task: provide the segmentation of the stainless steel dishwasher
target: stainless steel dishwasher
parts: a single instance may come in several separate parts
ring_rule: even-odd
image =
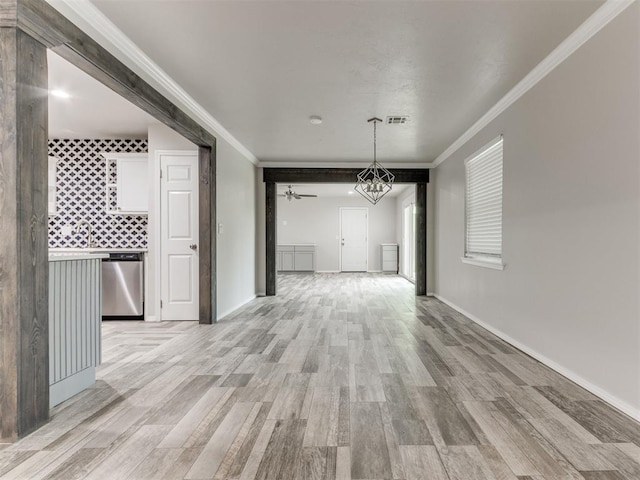
[[[102,261],[103,318],[120,319],[143,319],[144,309],[144,280],[142,253],[120,252],[109,254],[109,258]]]

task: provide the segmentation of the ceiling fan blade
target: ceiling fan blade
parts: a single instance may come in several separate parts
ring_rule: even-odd
[[[317,197],[317,195],[309,194],[298,194],[299,197]]]
[[[297,199],[300,199],[301,197],[301,196],[295,193],[293,193],[292,196]]]

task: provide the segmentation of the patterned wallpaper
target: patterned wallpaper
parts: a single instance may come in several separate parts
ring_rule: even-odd
[[[94,139],[50,139],[48,145],[49,155],[57,157],[56,188],[57,214],[49,216],[49,247],[66,247],[71,248],[86,247],[86,231],[84,226],[77,234],[75,230],[76,223],[81,220],[86,220],[92,225],[94,246],[100,248],[147,248],[147,216],[131,216],[107,214],[106,181],[106,161],[99,152],[117,152],[140,153],[147,152],[147,139],[106,140]],[[109,180],[115,182],[115,177]]]

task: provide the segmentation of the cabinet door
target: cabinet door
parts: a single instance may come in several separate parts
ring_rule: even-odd
[[[281,269],[284,271],[293,271],[294,269],[294,252],[290,251],[289,252],[285,251],[286,252],[282,252]]]
[[[117,198],[118,210],[122,212],[148,212],[148,160],[146,156],[145,157],[127,158],[119,158],[117,161]]]
[[[392,246],[382,245],[382,271],[389,272],[397,272],[397,246]]]
[[[277,252],[276,255],[276,269],[277,271],[281,271],[282,269],[282,252]]]
[[[313,252],[305,251],[300,252],[296,250],[294,259],[295,271],[314,271],[314,256]]]

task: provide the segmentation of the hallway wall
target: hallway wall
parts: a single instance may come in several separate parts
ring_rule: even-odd
[[[439,297],[628,413],[640,419],[640,147],[638,128],[640,124],[640,28],[640,5],[636,2],[437,168],[434,177],[436,209],[436,291]],[[464,252],[464,159],[502,132],[504,141],[503,259],[506,265],[504,272],[461,263]]]
[[[226,141],[219,137],[217,144],[217,176],[216,187],[218,225],[222,224],[222,231],[218,230],[217,239],[217,272],[218,300],[217,311],[220,319],[256,296],[256,244],[257,240],[256,227],[256,167]]]

